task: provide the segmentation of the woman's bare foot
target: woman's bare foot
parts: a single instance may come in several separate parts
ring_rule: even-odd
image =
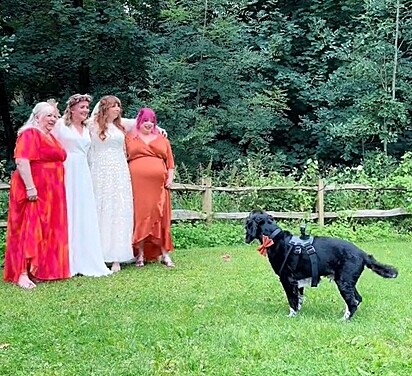
[[[111,265],[111,270],[114,272],[119,272],[121,269],[120,263],[118,262],[113,262],[112,267]]]
[[[36,285],[33,281],[31,281],[27,274],[23,273],[22,273],[19,278],[17,282],[17,285],[22,288],[25,289],[33,289],[37,286]]]

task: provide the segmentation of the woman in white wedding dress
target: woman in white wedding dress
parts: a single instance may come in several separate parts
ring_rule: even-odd
[[[112,263],[112,271],[120,271],[120,263],[130,261],[134,258],[132,246],[133,218],[133,204],[131,180],[125,153],[125,147],[126,119],[121,119],[121,102],[117,97],[109,95],[100,99],[92,113],[88,126],[90,131],[92,143],[88,156],[96,202],[101,240],[103,248],[103,255],[105,262]]]
[[[58,120],[53,130],[53,134],[63,146],[67,153],[67,158],[64,164],[67,207],[68,215],[69,257],[71,277],[78,274],[86,276],[104,276],[112,273],[106,266],[104,262],[95,201],[91,176],[87,156],[91,143],[89,132],[85,125],[89,113],[90,95],[75,94],[69,98],[63,118]]]

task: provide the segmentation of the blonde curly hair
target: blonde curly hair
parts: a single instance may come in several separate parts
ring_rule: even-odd
[[[71,112],[71,108],[78,103],[84,101],[88,102],[89,104],[92,102],[92,98],[90,95],[86,94],[75,94],[71,96],[70,96],[66,103],[67,105],[63,115],[64,122],[66,126],[69,126],[71,122],[71,118],[72,116]],[[82,122],[82,126],[86,126],[86,120]]]

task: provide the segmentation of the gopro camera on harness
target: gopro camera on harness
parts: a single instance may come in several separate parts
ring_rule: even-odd
[[[301,223],[300,228],[300,239],[304,240],[309,239],[309,233],[308,235],[306,231],[307,227],[307,224],[305,223]]]

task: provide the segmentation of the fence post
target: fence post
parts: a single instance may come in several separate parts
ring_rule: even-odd
[[[319,177],[318,182],[317,200],[318,218],[318,223],[322,228],[324,225],[324,188],[325,188],[323,179]]]
[[[205,186],[205,190],[202,193],[202,209],[203,211],[206,215],[206,222],[211,224],[212,220],[212,211],[213,207],[212,202],[212,179],[209,177],[205,177],[207,178],[202,178],[202,185]]]

